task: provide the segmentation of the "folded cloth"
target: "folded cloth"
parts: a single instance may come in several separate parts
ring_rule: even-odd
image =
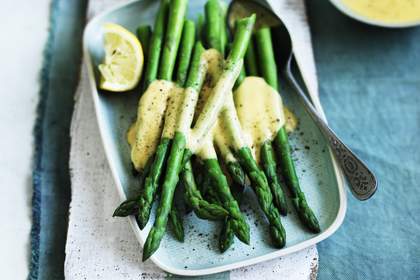
[[[70,200],[69,152],[70,142],[69,136],[73,107],[73,96],[77,88],[80,66],[82,33],[85,19],[86,1],[82,0],[67,1],[63,0],[52,0],[50,6],[50,23],[48,40],[44,48],[43,67],[40,73],[40,89],[34,135],[33,187],[32,208],[31,251],[30,273],[28,279],[32,280],[41,279],[59,279],[63,277],[64,250],[66,242],[68,207]],[[22,77],[24,83],[27,77]]]
[[[117,193],[104,153],[100,138],[87,77],[86,69],[83,69],[76,97],[76,105],[71,128],[71,148],[70,161],[72,188],[72,194],[66,250],[65,273],[66,279],[156,279],[167,278],[167,274],[154,265],[151,261],[141,262],[142,248],[136,239],[127,219],[111,218],[114,209],[121,201]],[[316,247],[312,246],[299,252],[267,262],[249,267],[209,276],[201,279],[316,279],[318,257]],[[312,95],[316,97],[317,86],[309,30],[306,20],[304,3],[300,0],[271,1],[276,11],[282,14],[286,22],[292,26],[297,46],[296,55],[302,69]],[[125,1],[107,1],[91,0],[89,4],[88,14],[90,18],[111,4],[121,3]]]

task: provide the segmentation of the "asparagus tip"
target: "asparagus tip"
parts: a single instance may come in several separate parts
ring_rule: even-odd
[[[140,229],[143,230],[146,225],[147,225],[148,219],[146,219],[142,214],[141,216],[142,212],[140,211],[138,216],[137,219]]]
[[[321,231],[319,223],[315,215],[308,205],[305,198],[297,197],[292,200],[297,210],[299,217],[302,222],[310,231],[314,233],[318,233]]]
[[[236,231],[235,234],[241,242],[245,243],[246,245],[250,245],[250,235],[249,226],[247,226],[245,230]]]
[[[271,225],[270,228],[270,234],[272,238],[273,245],[278,248],[282,248],[285,246],[286,242],[286,233],[283,227],[279,228],[275,226]]]
[[[153,238],[150,237],[154,235],[151,235],[149,231],[149,233],[148,238],[147,238],[145,243],[143,249],[142,261],[144,262],[150,258],[158,248],[160,243],[159,241],[158,246],[154,246],[153,244],[154,242]],[[153,227],[152,230],[150,231],[153,231]]]
[[[250,17],[243,18],[239,20],[238,19],[238,23],[242,22],[253,23],[251,24],[255,23],[256,18],[256,14],[254,13],[249,16]]]
[[[311,218],[311,220],[308,224],[308,225],[310,229],[313,233],[320,233],[321,231],[319,223],[316,217],[313,215]]]
[[[112,217],[127,217],[127,216],[135,214],[135,213],[138,209],[136,204],[136,200],[130,199],[128,199],[120,204],[114,211]]]
[[[280,200],[280,202],[278,206],[279,211],[282,216],[287,216],[287,203],[284,197],[283,198],[278,200]]]
[[[143,251],[142,262],[144,262],[150,258],[151,254],[145,254],[145,251]]]

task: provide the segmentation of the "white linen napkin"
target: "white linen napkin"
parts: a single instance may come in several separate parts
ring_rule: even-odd
[[[167,273],[161,270],[150,261],[141,262],[142,249],[135,236],[127,219],[117,218],[112,218],[113,210],[120,202],[103,149],[95,115],[85,67],[83,67],[80,81],[76,96],[76,101],[71,130],[71,147],[70,162],[72,186],[72,195],[66,249],[65,274],[66,279],[162,279],[167,277]],[[281,258],[244,268],[233,270],[218,276],[207,276],[201,279],[297,279],[315,279],[318,265],[317,247],[313,246],[298,252]],[[270,3],[275,11],[280,14],[293,35],[295,54],[310,92],[315,102],[319,104],[316,74],[309,29],[303,0],[271,0]],[[100,12],[111,7],[116,4],[130,2],[126,0],[89,0],[88,17],[90,19]]]

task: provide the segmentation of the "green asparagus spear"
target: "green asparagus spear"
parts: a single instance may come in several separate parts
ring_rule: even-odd
[[[277,66],[275,60],[272,42],[270,28],[268,27],[264,27],[256,31],[255,35],[255,39],[257,47],[258,56],[259,64],[259,72],[269,85],[271,85],[274,89],[278,90],[278,77]]]
[[[230,247],[231,247],[234,241],[234,230],[232,226],[232,220],[229,216],[224,222],[219,235],[219,249],[221,253],[223,253]],[[231,188],[232,193],[234,197],[239,204],[240,205],[245,188],[245,184],[239,183],[239,184],[234,182],[232,187]]]
[[[298,214],[300,219],[304,225],[314,233],[320,233],[320,228],[319,223],[315,215],[307,203],[304,193],[301,191],[293,160],[291,156],[291,149],[289,144],[288,139],[287,133],[284,126],[277,134],[274,140],[274,144],[277,149],[281,164],[282,172],[286,182],[286,184],[291,192],[293,204]]]
[[[235,234],[240,240],[246,244],[249,244],[250,238],[250,232],[249,226],[246,222],[243,215],[240,210],[238,202],[236,201],[231,192],[228,182],[221,169],[219,163],[216,159],[205,159],[204,164],[205,168],[213,183],[213,188],[215,188],[216,194],[222,205],[228,211],[232,221],[232,227]]]
[[[137,28],[137,36],[141,43],[143,48],[144,60],[144,65],[148,64],[147,60],[148,58],[150,43],[150,38],[152,33],[150,25],[142,25]],[[145,84],[145,80],[143,77],[141,80],[141,89],[144,89]]]
[[[258,71],[256,54],[254,44],[254,40],[251,40],[251,41],[248,47],[245,57],[245,64],[246,74],[249,76],[258,76]]]
[[[246,76],[245,62],[237,79],[234,86],[234,89],[237,89],[245,78]],[[235,31],[237,28],[238,22],[235,22]],[[230,46],[231,45],[227,45],[228,49]],[[251,38],[250,43],[251,45],[252,40]],[[246,57],[246,54],[245,55]]]
[[[205,4],[205,8],[206,24],[205,26],[206,30],[206,40],[207,45],[220,51],[222,51],[222,26],[221,24],[222,12],[219,0],[210,0]]]
[[[233,182],[232,183],[230,189],[235,200],[240,204],[242,198],[242,194],[245,188],[246,181],[245,177],[245,173],[240,165],[237,161],[230,161],[225,159],[226,164],[225,166]],[[223,253],[230,247],[233,245],[234,241],[235,233],[233,225],[233,221],[232,217],[228,217],[224,220],[219,236],[219,244],[218,242],[220,252]],[[220,205],[222,204],[218,198],[215,192],[214,188],[208,187],[207,198],[211,201]],[[209,179],[207,183],[212,184]]]
[[[281,166],[281,170],[287,186],[291,192],[293,204],[297,211],[300,219],[303,223],[306,226],[315,233],[320,233],[320,228],[319,223],[313,212],[308,205],[304,194],[300,188],[299,183],[291,153],[290,145],[288,141],[288,137],[285,129],[283,126],[278,132],[273,142],[280,160]],[[267,83],[277,90],[278,86],[277,70],[272,43],[270,29],[268,28],[262,28],[256,32],[256,38],[258,53],[260,62],[260,69],[263,76]]]
[[[223,253],[233,244],[234,240],[234,230],[232,226],[232,220],[229,216],[224,222],[219,237],[219,250]],[[243,193],[245,189],[245,185],[241,184],[234,183],[231,189],[234,197],[239,204],[241,204]]]
[[[176,80],[178,85],[182,86],[185,84],[188,72],[188,70],[195,41],[195,26],[194,22],[190,20],[185,20],[182,37],[178,59],[178,63],[177,76]]]
[[[144,182],[144,187],[142,191],[138,200],[139,207],[138,218],[139,227],[142,229],[145,227],[149,219],[152,205],[155,198],[156,192],[158,186],[159,180],[161,174],[161,170],[167,158],[167,151],[170,144],[170,139],[166,138],[162,138],[156,150],[150,170]]]
[[[222,203],[218,197],[216,191],[213,187],[214,183],[206,171],[206,175],[205,179],[202,184],[205,186],[203,186],[206,190],[205,195],[205,199],[210,202],[214,204],[216,204],[222,206]]]
[[[162,43],[164,38],[165,28],[165,20],[168,14],[169,0],[161,0],[159,9],[155,20],[153,33],[151,37],[151,40],[148,53],[146,70],[144,79],[145,81],[144,86],[144,90],[156,79],[158,71],[160,57],[161,55]]]
[[[241,70],[241,71],[235,83],[235,90],[238,86],[239,88],[239,86],[245,78],[246,76],[245,68],[243,67]]]
[[[165,181],[162,187],[162,191],[159,206],[154,224],[148,235],[143,252],[143,261],[147,260],[158,248],[161,240],[165,232],[169,213],[171,209],[175,187],[178,181],[178,177],[181,167],[182,166],[178,163],[182,161],[183,151],[185,149],[186,141],[185,136],[178,132],[176,132],[174,136],[170,154],[167,165],[167,172],[165,176]]]
[[[218,220],[223,219],[228,216],[229,213],[223,208],[219,205],[210,203],[203,199],[201,193],[198,189],[192,172],[192,166],[189,160],[184,167],[182,175],[185,191],[185,196],[187,204],[191,206],[198,217],[202,219],[213,220]]]
[[[221,31],[221,36],[220,40],[221,46],[220,52],[222,53],[223,57],[225,56],[226,48],[228,41],[228,33],[226,23],[227,6],[226,3],[222,2],[220,2],[220,7],[221,15],[220,19]]]
[[[239,161],[246,171],[248,176],[251,181],[251,185],[255,192],[258,199],[259,204],[265,215],[269,221],[270,225],[270,234],[272,238],[273,245],[279,248],[284,247],[285,243],[286,234],[284,229],[281,223],[280,216],[278,209],[274,206],[273,202],[273,198],[266,178],[264,174],[258,167],[252,155],[251,150],[247,147],[243,147],[237,151],[236,155]]]
[[[251,16],[237,21],[235,34],[234,36],[234,40],[232,44],[232,48],[228,57],[225,68],[229,69],[234,67],[232,66],[238,62],[238,61],[243,60],[246,51],[249,43],[253,25],[255,22],[255,13]]]
[[[192,50],[194,46],[195,36],[195,25],[193,21],[187,20],[184,23],[183,32],[181,40],[181,44],[179,53],[178,57],[177,76],[177,85],[183,86],[186,80],[188,69],[189,68]],[[175,236],[179,241],[184,242],[184,232],[182,218],[179,211],[173,202],[172,208],[169,214],[169,222],[173,232]]]
[[[245,186],[246,182],[246,177],[245,173],[240,164],[236,161],[230,161],[226,163],[226,167],[230,176],[231,176],[233,181],[237,184],[241,186]]]
[[[204,37],[203,35],[205,31],[205,21],[204,16],[203,14],[199,14],[197,18],[197,35],[198,41],[202,41]]]
[[[277,173],[277,166],[273,149],[271,142],[269,140],[262,144],[261,149],[261,160],[264,171],[269,183],[272,193],[273,197],[273,201],[275,205],[278,209],[282,215],[287,215],[287,207],[286,198],[279,180]]]
[[[223,253],[234,244],[234,230],[232,218],[228,216],[225,220],[222,226],[219,236],[219,249],[221,253]],[[234,161],[226,161],[226,167],[229,174],[234,182],[237,186],[236,187],[244,189],[246,182],[246,175],[244,171],[240,165],[236,160]],[[239,75],[235,83],[234,88],[237,88],[246,76],[245,67],[243,66]],[[234,195],[235,199],[239,202],[236,196]],[[225,19],[223,19],[224,25],[225,23]],[[223,29],[227,30],[226,27]],[[227,37],[227,31],[226,34]]]
[[[230,247],[233,245],[234,239],[234,230],[232,226],[233,226],[233,220],[229,218],[228,218],[224,221],[219,237],[219,250],[223,253]]]
[[[171,0],[168,22],[165,37],[165,43],[163,47],[162,54],[162,58],[160,62],[159,71],[159,78],[170,81],[172,80],[172,76],[175,65],[176,57],[181,38],[183,26],[184,17],[187,9],[188,0]]]
[[[137,36],[139,39],[143,47],[143,51],[145,59],[144,64],[147,65],[147,58],[148,58],[151,36],[152,32],[151,27],[150,25],[142,25],[137,28]]]
[[[119,207],[114,211],[113,216],[114,217],[126,217],[130,215],[134,215],[138,210],[138,205],[137,200],[138,202],[138,197],[134,197],[136,198],[128,199],[119,205]]]
[[[169,215],[169,220],[170,226],[174,234],[174,235],[178,241],[183,242],[184,240],[184,234],[183,221],[178,209],[174,202],[173,203]]]
[[[205,169],[203,162],[202,162],[198,160],[195,162],[197,163],[194,170],[195,170],[198,175],[199,179],[198,181],[196,182],[200,184],[199,187],[201,193],[204,198],[205,199],[211,203],[216,204],[221,206],[222,204],[218,197],[217,196],[215,191],[213,187],[212,188],[213,184],[210,177]]]
[[[211,96],[198,117],[196,124],[198,139],[202,139],[212,126],[216,120],[217,114],[220,110],[229,88],[226,88],[226,84],[232,84],[236,78],[236,69],[240,66],[246,50],[255,20],[255,14],[251,17],[244,19],[239,23],[232,49],[225,64],[221,77],[219,81],[223,82],[224,87],[216,87],[215,93]],[[187,161],[184,157],[186,142],[184,132],[181,128],[180,131],[176,131],[169,156],[165,179],[162,186],[162,194],[154,225],[148,235],[143,252],[143,260],[148,259],[158,248],[165,231],[170,207],[172,203],[174,191],[178,181],[178,176],[182,167],[182,163]],[[204,77],[202,71],[195,69],[201,66],[200,61],[194,61],[195,55],[194,56],[187,80],[186,87],[198,92],[201,88]],[[236,222],[236,233],[239,233],[240,222]],[[183,129],[189,129],[184,127],[183,119],[180,117],[179,121]],[[212,172],[217,175],[217,168]],[[233,211],[233,207],[225,210]],[[187,124],[191,125],[192,119]],[[189,114],[184,117],[189,118]]]

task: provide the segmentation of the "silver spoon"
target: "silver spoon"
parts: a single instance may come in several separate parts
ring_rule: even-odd
[[[293,75],[291,66],[294,59],[291,37],[288,30],[281,20],[279,16],[273,13],[269,5],[263,0],[233,0],[229,5],[227,18],[229,26],[233,26],[236,19],[255,13],[257,14],[257,18],[256,29],[260,26],[266,26],[275,27],[279,45],[277,46],[280,58],[277,65],[282,69],[288,81],[297,94],[301,102],[310,116],[328,141],[329,145],[335,156],[349,183],[350,188],[354,196],[360,200],[367,200],[374,194],[377,188],[377,182],[375,176],[369,169],[338,137],[319,114],[311,101],[300,86]]]

